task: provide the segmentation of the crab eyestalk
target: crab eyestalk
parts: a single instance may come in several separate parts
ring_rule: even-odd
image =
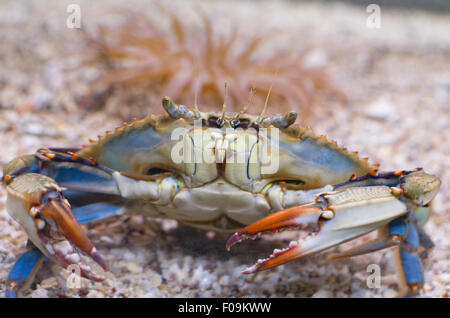
[[[44,255],[66,267],[73,264],[79,266],[81,275],[92,280],[100,281],[105,279],[96,273],[81,257],[79,251],[87,255],[104,269],[107,269],[106,263],[92,243],[81,226],[73,215],[68,202],[63,196],[61,190],[54,180],[41,174],[29,173],[8,181],[7,187],[8,195],[7,208],[11,215],[24,229],[32,242]]]
[[[242,272],[247,274],[271,268],[327,249],[358,237],[381,227],[390,221],[406,213],[407,209],[406,204],[399,200],[396,192],[387,186],[371,186],[367,187],[358,187],[324,193],[316,197],[315,203],[290,208],[271,215],[250,225],[231,236],[227,243],[227,250],[236,243],[248,238],[267,232],[273,233],[285,229],[295,229],[306,230],[309,234],[306,238],[291,242],[287,248],[280,250],[276,250],[267,258],[259,260],[252,266]]]

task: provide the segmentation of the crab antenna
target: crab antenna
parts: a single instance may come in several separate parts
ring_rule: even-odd
[[[228,86],[226,81],[225,83],[225,91],[223,107],[222,112],[221,121],[223,121],[225,116],[226,108],[226,104],[228,92]]]
[[[262,120],[262,118],[264,115],[267,109],[268,102],[269,98],[272,88],[273,84],[272,83],[269,89],[268,94],[267,94],[265,102],[264,107],[261,113],[258,117],[258,122]]]
[[[197,101],[198,93],[198,80],[197,83],[195,87],[194,100],[194,112],[197,116],[199,114],[199,110],[197,102],[198,100]]]
[[[245,113],[250,105],[253,97],[256,91],[256,90],[253,86],[250,90],[250,91],[247,103],[244,107],[237,115],[235,119],[239,119],[241,115]]]

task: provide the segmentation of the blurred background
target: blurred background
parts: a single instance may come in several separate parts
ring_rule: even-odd
[[[442,178],[442,187],[434,206],[435,214],[425,228],[437,245],[426,264],[426,283],[420,297],[448,297],[450,286],[449,216],[446,203],[450,201],[449,173],[450,137],[450,3],[446,1],[377,1],[375,7],[368,7],[372,2],[360,0],[340,1],[115,1],[111,0],[91,1],[14,1],[0,0],[0,166],[21,154],[31,153],[41,147],[78,146],[126,121],[152,113],[162,113],[161,98],[167,94],[178,103],[192,106],[197,89],[200,110],[220,110],[224,99],[224,83],[228,84],[228,110],[239,110],[246,104],[251,88],[257,91],[248,113],[260,113],[271,86],[268,113],[274,114],[294,110],[299,113],[298,124],[308,126],[375,163],[381,163],[381,170],[413,169],[419,167]],[[295,297],[391,297],[395,295],[396,286],[388,251],[340,262],[326,263],[320,258],[296,262],[251,278],[239,274],[244,267],[271,250],[276,241],[240,245],[231,253],[225,253],[224,238],[208,234],[209,245],[204,243],[205,233],[179,227],[173,222],[128,217],[90,226],[89,234],[111,266],[110,278],[102,284],[87,282],[82,290],[66,290],[62,279],[50,269],[40,276],[27,295],[34,297],[77,296],[158,297],[187,296],[193,297],[266,296]],[[5,279],[16,258],[24,249],[26,236],[5,211],[5,190],[0,189],[0,293],[3,293]],[[385,274],[382,289],[367,290],[365,266],[370,263],[381,264]]]

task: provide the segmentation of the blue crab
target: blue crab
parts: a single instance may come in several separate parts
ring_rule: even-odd
[[[97,281],[105,279],[96,269],[96,263],[106,270],[108,266],[85,232],[81,224],[127,213],[174,219],[184,224],[210,230],[234,233],[227,242],[228,248],[245,238],[289,228],[310,231],[306,239],[292,242],[286,249],[276,251],[266,259],[260,260],[243,273],[250,273],[267,269],[307,255],[325,250],[378,229],[379,237],[376,241],[333,257],[353,256],[397,245],[401,285],[406,294],[416,292],[423,282],[421,260],[432,244],[421,228],[430,213],[430,203],[439,190],[441,180],[420,170],[378,173],[378,167],[321,136],[316,136],[311,130],[294,125],[297,116],[295,112],[272,116],[262,114],[255,116],[246,114],[249,103],[239,112],[226,112],[225,103],[222,112],[200,112],[196,104],[192,110],[165,97],[162,103],[167,114],[158,116],[152,115],[119,128],[81,148],[45,148],[31,155],[18,157],[4,167],[2,182],[7,191],[7,210],[26,232],[29,238],[29,250],[20,257],[10,272],[7,283],[7,297],[17,297],[29,285],[38,269],[49,260],[64,267],[77,266],[82,276]]]

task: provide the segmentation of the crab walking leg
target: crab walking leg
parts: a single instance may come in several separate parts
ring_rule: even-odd
[[[69,203],[64,197],[61,189],[53,179],[40,174],[29,173],[5,181],[8,195],[6,204],[8,212],[25,230],[29,238],[40,251],[51,260],[55,261],[65,267],[72,264],[78,265],[82,276],[94,280],[100,281],[105,278],[96,274],[91,267],[82,260],[78,251],[82,251],[106,270],[106,264],[71,211]]]
[[[122,206],[104,202],[100,202],[73,209],[73,214],[79,223],[83,224],[103,219],[113,216],[113,215],[117,215],[121,213]]]
[[[112,170],[77,155],[52,151],[47,149],[41,149],[33,155],[27,155],[19,157],[11,161],[4,168],[4,177],[15,179],[15,177],[29,173],[38,173],[46,176],[54,180],[60,186],[72,190],[77,190],[86,193],[107,194],[113,196],[119,196],[118,190],[112,175]]]
[[[397,266],[397,273],[399,277],[401,292],[399,296],[410,296],[416,293],[423,283],[423,274],[421,262],[418,254],[419,248],[419,239],[418,228],[415,226],[410,218],[410,212],[404,217],[395,219],[388,224],[388,232],[384,239],[378,239],[368,243],[364,246],[360,246],[346,252],[328,257],[327,260],[332,260],[364,254],[397,245],[399,247],[397,250],[398,255],[396,260]]]
[[[414,224],[410,223],[408,229],[408,234],[405,240],[403,241],[398,250],[397,262],[399,279],[401,283],[401,289],[406,297],[416,294],[423,284],[423,272],[420,258],[418,254],[419,248],[419,237],[417,229]]]
[[[16,262],[9,274],[6,284],[6,298],[17,298],[22,290],[26,289],[32,282],[36,274],[39,270],[44,262],[46,261],[46,257],[37,249],[33,249],[22,254]]]
[[[175,195],[182,185],[179,179],[172,176],[164,176],[155,181],[151,180],[138,180],[118,172],[114,172],[113,175],[120,193],[122,197],[129,199],[143,199],[151,201],[152,204],[161,205],[165,205],[171,202],[174,195]]]

